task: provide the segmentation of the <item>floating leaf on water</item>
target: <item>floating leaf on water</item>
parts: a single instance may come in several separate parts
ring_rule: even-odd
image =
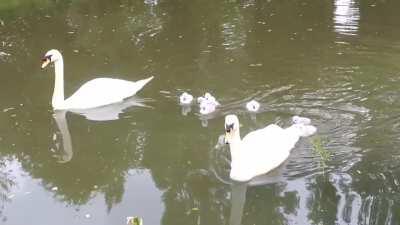
[[[127,219],[127,225],[143,225],[143,219],[139,217],[135,216],[136,217],[129,217],[125,218]]]
[[[58,190],[58,186],[57,188],[56,186],[51,189],[53,191],[57,191]]]

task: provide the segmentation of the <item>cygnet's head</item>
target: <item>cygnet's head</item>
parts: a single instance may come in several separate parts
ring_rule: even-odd
[[[232,114],[231,115],[227,115],[225,118],[225,144],[229,144],[232,143],[233,139],[236,138],[239,133],[239,120],[237,116]]]
[[[215,97],[211,95],[211,94],[207,92],[207,94],[206,92],[204,96],[205,100],[212,102],[216,102],[216,101]]]
[[[180,103],[183,104],[190,104],[192,102],[193,98],[194,97],[186,92],[184,92],[180,97]]]
[[[42,66],[40,67],[44,68],[50,63],[54,63],[63,58],[62,57],[61,53],[58,50],[54,49],[52,49],[47,52],[42,59]]]
[[[197,98],[197,103],[201,104],[205,99],[203,96],[201,96]]]

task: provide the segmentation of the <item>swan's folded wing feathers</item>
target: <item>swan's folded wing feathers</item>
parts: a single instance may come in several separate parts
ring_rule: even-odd
[[[250,133],[243,138],[243,145],[245,149],[242,150],[246,152],[246,158],[245,160],[253,172],[249,172],[259,175],[267,172],[277,167],[283,163],[289,156],[291,150],[299,139],[299,137],[287,132],[286,130],[274,124],[273,124],[261,129],[257,130]]]
[[[269,143],[273,142],[275,137],[276,138],[281,138],[284,134],[284,129],[283,129],[277,125],[273,124],[269,125],[264,128],[253,131],[249,133],[243,138],[243,142],[253,143],[257,143],[261,144],[263,143],[269,145]]]
[[[73,108],[90,108],[122,101],[123,99],[133,95],[138,91],[135,82],[127,81],[118,79],[108,78],[97,78],[87,82],[78,89],[72,96],[65,100],[67,104]]]

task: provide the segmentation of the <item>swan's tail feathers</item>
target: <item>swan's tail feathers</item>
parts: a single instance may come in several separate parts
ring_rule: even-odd
[[[154,76],[150,76],[152,77],[149,77],[145,79],[139,80],[135,82],[134,81],[134,86],[136,90],[136,92],[140,90],[149,82],[154,78]]]

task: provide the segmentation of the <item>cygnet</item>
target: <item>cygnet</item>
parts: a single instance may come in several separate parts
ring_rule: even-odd
[[[293,116],[292,118],[292,122],[295,124],[300,124],[307,125],[311,124],[311,119],[305,117],[301,117],[296,115],[297,116]]]
[[[208,100],[203,100],[200,104],[200,113],[204,115],[209,114],[215,111],[215,110],[217,106],[214,102],[206,101]]]
[[[184,105],[188,105],[192,103],[193,99],[193,96],[191,95],[186,92],[185,92],[181,94],[180,99],[180,104]]]
[[[206,92],[208,93],[205,93],[204,98],[206,100],[209,102],[213,103],[218,106],[219,105],[220,105],[219,103],[214,96],[213,97],[210,93]]]
[[[255,112],[259,110],[260,106],[260,104],[256,101],[254,100],[250,100],[252,101],[249,101],[246,105],[247,110],[253,112]]]

